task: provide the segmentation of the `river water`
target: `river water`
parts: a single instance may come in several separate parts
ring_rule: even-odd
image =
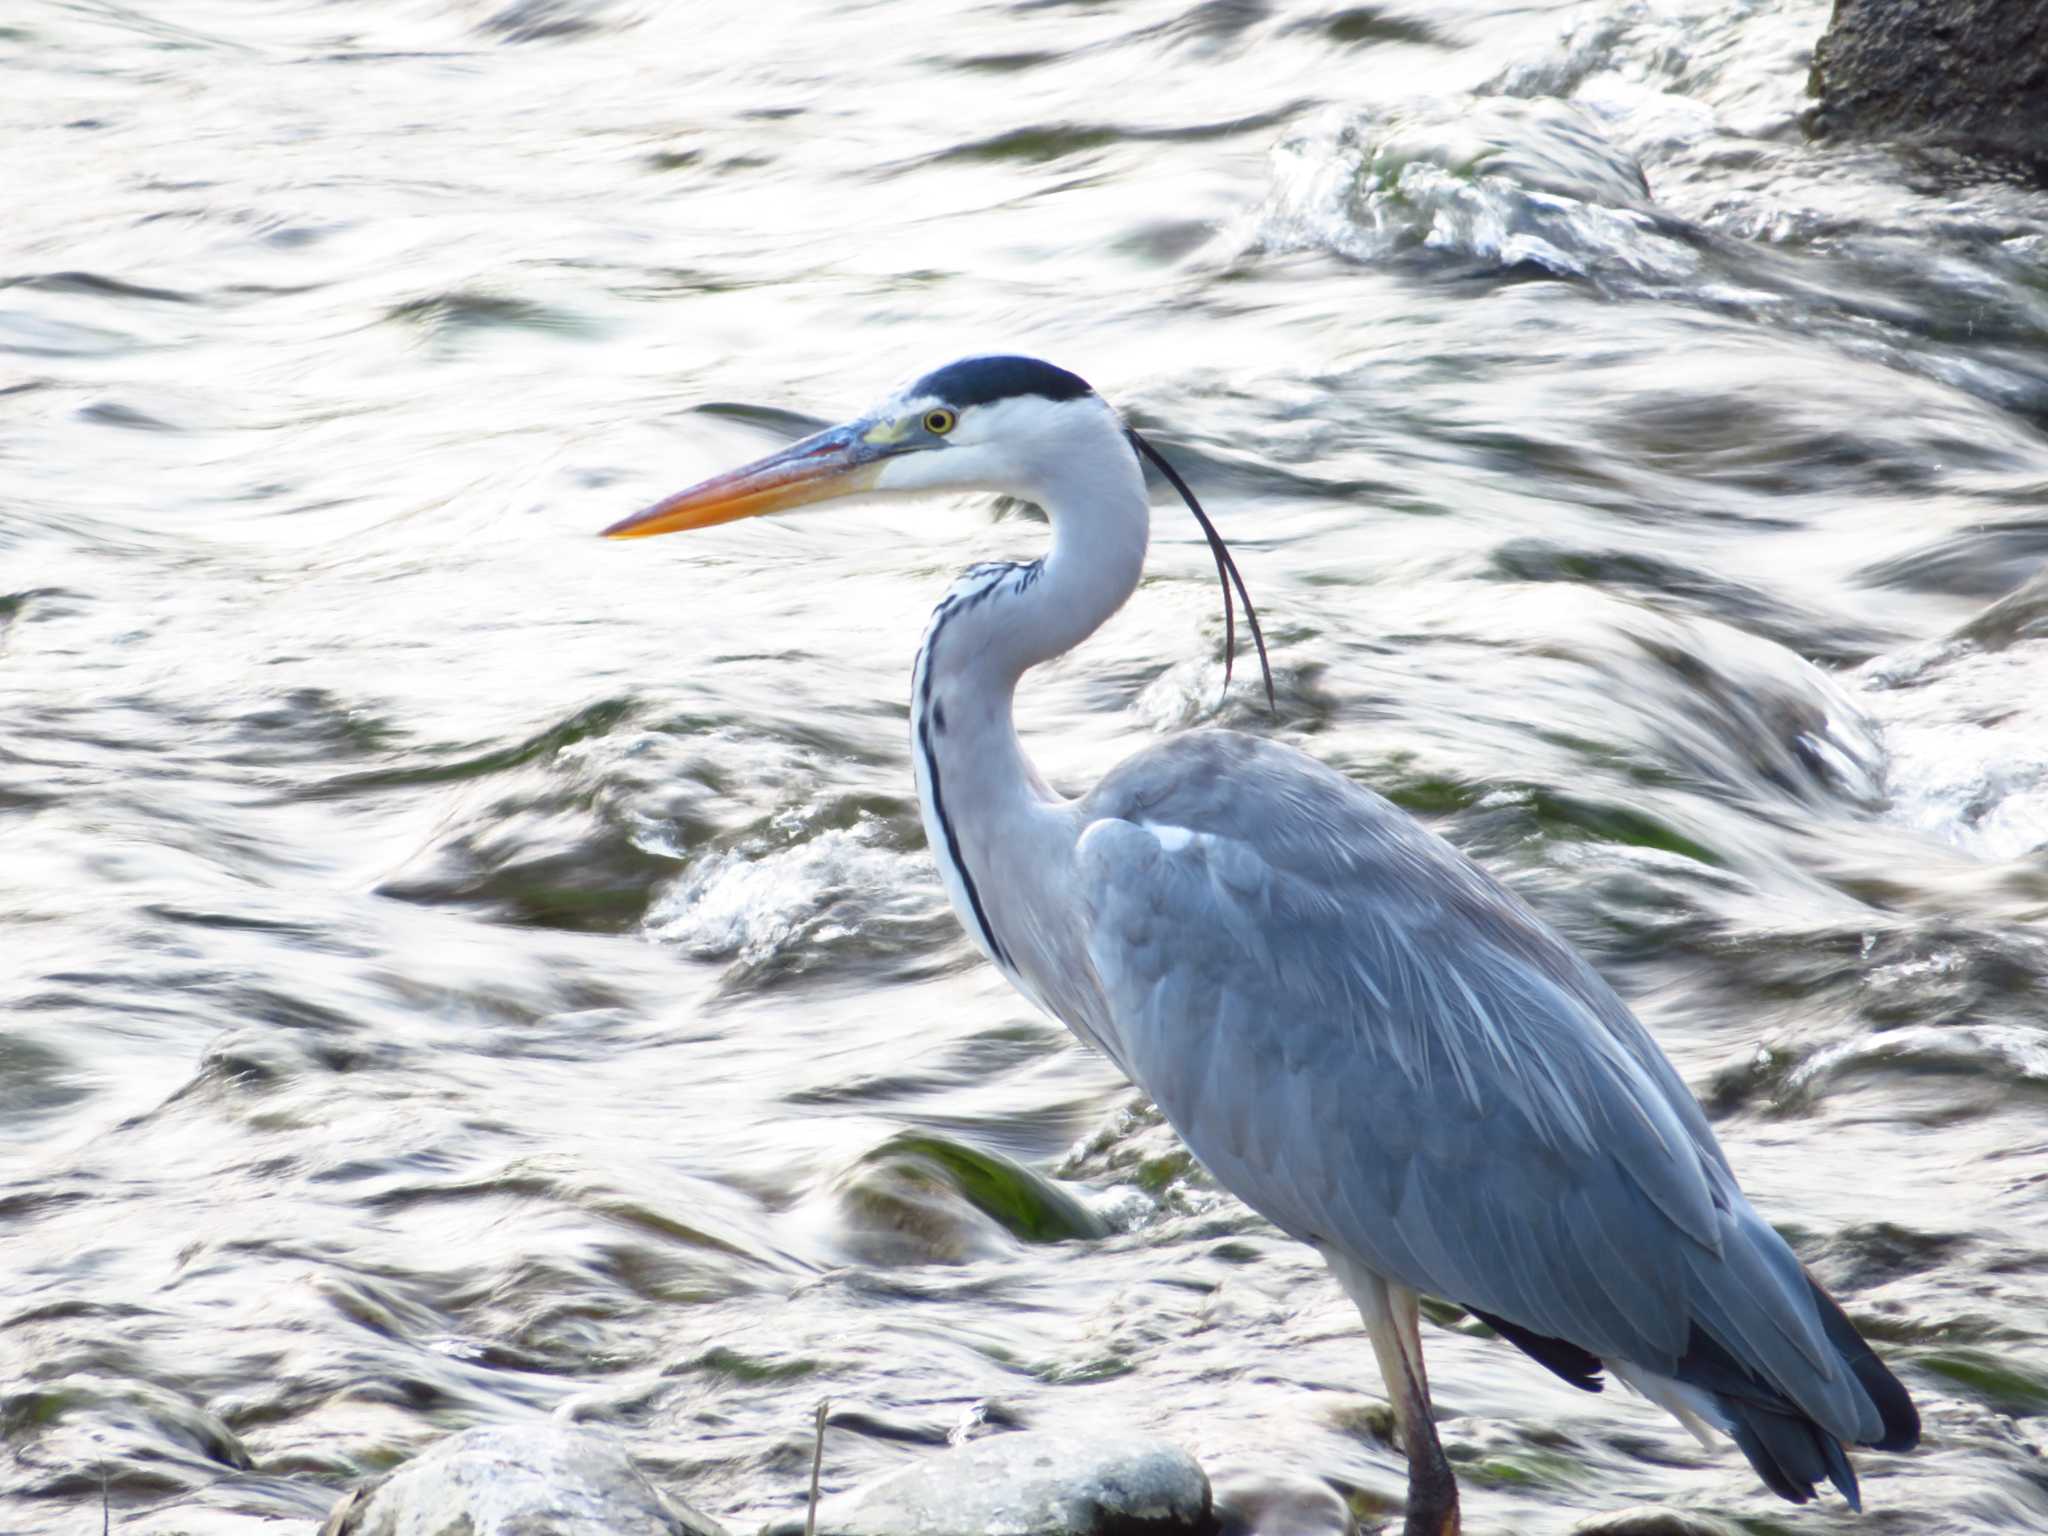
[[[1273,644],[1278,714],[1241,677],[1223,697],[1215,577],[1191,519],[1162,502],[1148,583],[1099,638],[1028,685],[1021,723],[1048,776],[1076,788],[1155,734],[1215,720],[1285,739],[1390,793],[1523,891],[1635,1004],[1709,1107],[1745,1185],[1913,1387],[1929,1431],[1917,1455],[1860,1457],[1869,1516],[1787,1506],[1621,1389],[1583,1396],[1446,1312],[1430,1331],[1432,1375],[1473,1532],[1561,1532],[1589,1513],[1665,1499],[1750,1531],[1974,1532],[2048,1527],[2048,586],[2024,590],[2048,551],[2048,193],[1935,153],[1809,143],[1800,126],[1821,1],[663,5],[651,0],[14,0],[0,32],[0,1284],[0,1532],[231,1534],[308,1529],[342,1489],[459,1427],[560,1413],[616,1431],[656,1479],[742,1531],[801,1509],[815,1402],[832,1399],[825,1484],[845,1488],[985,1426],[1145,1429],[1185,1443],[1229,1486],[1326,1487],[1379,1521],[1404,1486],[1357,1317],[1316,1265],[1192,1170],[1128,1086],[1010,991],[958,932],[923,846],[905,738],[907,670],[925,615],[957,567],[1039,549],[1035,515],[991,500],[876,507],[625,546],[591,537],[625,512],[965,351],[1021,348],[1083,373],[1177,458],[1234,544]]]

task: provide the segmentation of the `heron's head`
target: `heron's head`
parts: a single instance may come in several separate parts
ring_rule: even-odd
[[[1041,361],[1014,355],[966,358],[926,374],[860,417],[824,430],[769,456],[684,490],[604,530],[608,537],[631,538],[696,528],[848,496],[959,490],[1000,491],[1038,499],[1055,476],[1074,468],[1119,462],[1136,481],[1136,461],[1116,413],[1078,376]]]
[[[1262,635],[1244,583],[1223,541],[1182,477],[1148,440],[1134,431],[1078,376],[1033,358],[1000,355],[965,358],[927,374],[864,415],[810,436],[777,453],[697,484],[603,530],[606,537],[633,538],[703,527],[828,500],[864,495],[957,490],[998,491],[1037,500],[1057,520],[1061,506],[1125,506],[1139,520],[1136,547],[1142,556],[1146,507],[1141,452],[1171,483],[1195,514],[1214,556],[1224,597],[1226,687],[1235,640],[1232,586],[1245,606],[1271,702],[1276,698]],[[1120,479],[1129,496],[1108,496]]]

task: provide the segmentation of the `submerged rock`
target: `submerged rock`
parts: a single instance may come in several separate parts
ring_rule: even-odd
[[[1212,1482],[1219,1536],[1355,1536],[1359,1525],[1348,1502],[1321,1480],[1283,1470],[1247,1465],[1220,1469]]]
[[[1274,189],[1257,223],[1253,247],[1276,251],[1320,249],[1363,263],[1428,256],[1506,269],[1535,268],[1565,277],[1675,280],[1694,272],[1698,259],[1685,226],[1655,208],[1640,163],[1605,136],[1596,120],[1567,102],[1505,98],[1464,98],[1349,113],[1328,109],[1282,140],[1274,152]]]
[[[1955,639],[1973,644],[1986,651],[2000,651],[2024,641],[2048,639],[2048,569],[2043,569],[1955,631]]]
[[[2016,156],[2048,169],[2048,4],[2040,0],[1836,0],[1832,18],[1816,49],[1811,84],[1822,103],[1819,125],[1824,132],[1905,133],[1929,137],[1962,149]]]
[[[1188,1453],[1166,1442],[1138,1437],[1021,1431],[974,1441],[928,1458],[855,1492],[822,1503],[816,1528],[825,1536],[1181,1536],[1207,1536],[1215,1527],[1209,1481]],[[801,1517],[769,1526],[763,1536],[791,1536],[804,1528]]]
[[[344,1496],[321,1529],[321,1536],[604,1536],[726,1536],[721,1525],[660,1491],[642,1475],[621,1447],[603,1434],[556,1423],[476,1428],[447,1438],[379,1479]]]

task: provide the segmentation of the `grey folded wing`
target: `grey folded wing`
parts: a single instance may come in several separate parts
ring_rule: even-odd
[[[1298,754],[1228,732],[1175,738],[1121,766],[1086,802],[1077,859],[1092,956],[1129,1070],[1218,1180],[1283,1229],[1411,1286],[1593,1352],[1670,1373],[1702,1322],[1765,1377],[1848,1434],[1875,1412],[1837,1364],[1795,1257],[1747,1206],[1693,1097],[1625,1005],[1551,929],[1477,866],[1380,797]]]

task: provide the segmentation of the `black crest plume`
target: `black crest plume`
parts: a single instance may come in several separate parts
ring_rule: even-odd
[[[1134,429],[1126,427],[1126,433],[1133,445],[1159,469],[1193,512],[1215,558],[1225,605],[1226,623],[1225,650],[1225,688],[1229,684],[1235,652],[1235,618],[1232,593],[1234,583],[1237,599],[1241,599],[1259,658],[1270,709],[1277,713],[1277,700],[1265,644],[1254,607],[1230,551],[1188,485],[1168,460],[1146,439]]]

